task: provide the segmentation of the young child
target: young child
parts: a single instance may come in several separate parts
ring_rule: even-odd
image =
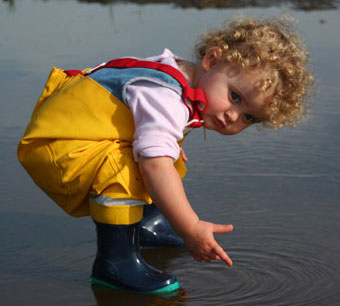
[[[305,97],[313,79],[307,68],[308,54],[291,27],[280,19],[257,21],[251,18],[243,18],[203,36],[197,47],[198,62],[193,63],[177,56],[167,49],[161,55],[141,60],[130,58],[117,59],[90,69],[80,71],[53,69],[18,148],[19,159],[38,186],[69,214],[73,216],[91,216],[95,223],[97,232],[97,253],[92,272],[92,282],[114,288],[143,292],[165,292],[178,289],[179,284],[175,277],[164,273],[150,266],[144,261],[140,252],[140,246],[179,245],[185,244],[194,258],[199,261],[221,260],[232,267],[231,259],[214,238],[214,233],[226,233],[232,231],[232,225],[219,225],[201,220],[193,210],[186,196],[181,179],[184,175],[186,157],[180,145],[188,129],[202,127],[227,135],[236,134],[255,123],[259,123],[275,128],[295,125],[305,112]]]

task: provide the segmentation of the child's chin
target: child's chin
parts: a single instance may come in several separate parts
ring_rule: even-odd
[[[209,130],[213,130],[218,131],[220,129],[216,124],[211,122],[208,120],[206,120],[204,126],[205,128]]]

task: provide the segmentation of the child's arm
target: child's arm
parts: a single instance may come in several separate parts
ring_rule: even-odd
[[[148,190],[153,200],[159,209],[166,217],[175,230],[184,240],[193,257],[198,261],[223,260],[227,265],[232,266],[232,262],[228,255],[219,245],[214,238],[214,233],[226,233],[232,231],[232,225],[220,225],[200,220],[192,208],[186,196],[182,182],[176,170],[173,165],[173,159],[169,157],[158,157],[150,158],[140,157],[139,162],[139,167]]]

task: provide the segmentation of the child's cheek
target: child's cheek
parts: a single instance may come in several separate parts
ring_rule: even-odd
[[[242,123],[242,124],[239,128],[238,132],[236,133],[239,133],[244,130],[251,126],[251,124]]]

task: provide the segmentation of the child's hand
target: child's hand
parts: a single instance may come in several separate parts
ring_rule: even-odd
[[[227,233],[233,230],[233,225],[221,225],[203,221],[199,220],[194,228],[190,231],[191,233],[184,238],[185,243],[193,257],[198,261],[223,260],[228,266],[232,266],[232,261],[230,258],[220,245],[218,244],[214,238],[214,233]]]
[[[180,150],[180,154],[184,162],[187,162],[188,160],[188,159],[185,152],[183,148],[181,146]]]
[[[188,248],[195,259],[200,261],[204,260],[208,261],[213,260],[223,260],[227,265],[232,266],[232,262],[228,255],[219,245],[214,238],[214,233],[226,233],[232,231],[233,225],[220,225],[199,220],[199,218],[192,208],[187,199],[181,179],[173,164],[172,158],[168,157],[161,157],[149,158],[141,156],[139,160],[139,167],[145,184],[154,202],[170,223],[174,229],[184,240]]]

